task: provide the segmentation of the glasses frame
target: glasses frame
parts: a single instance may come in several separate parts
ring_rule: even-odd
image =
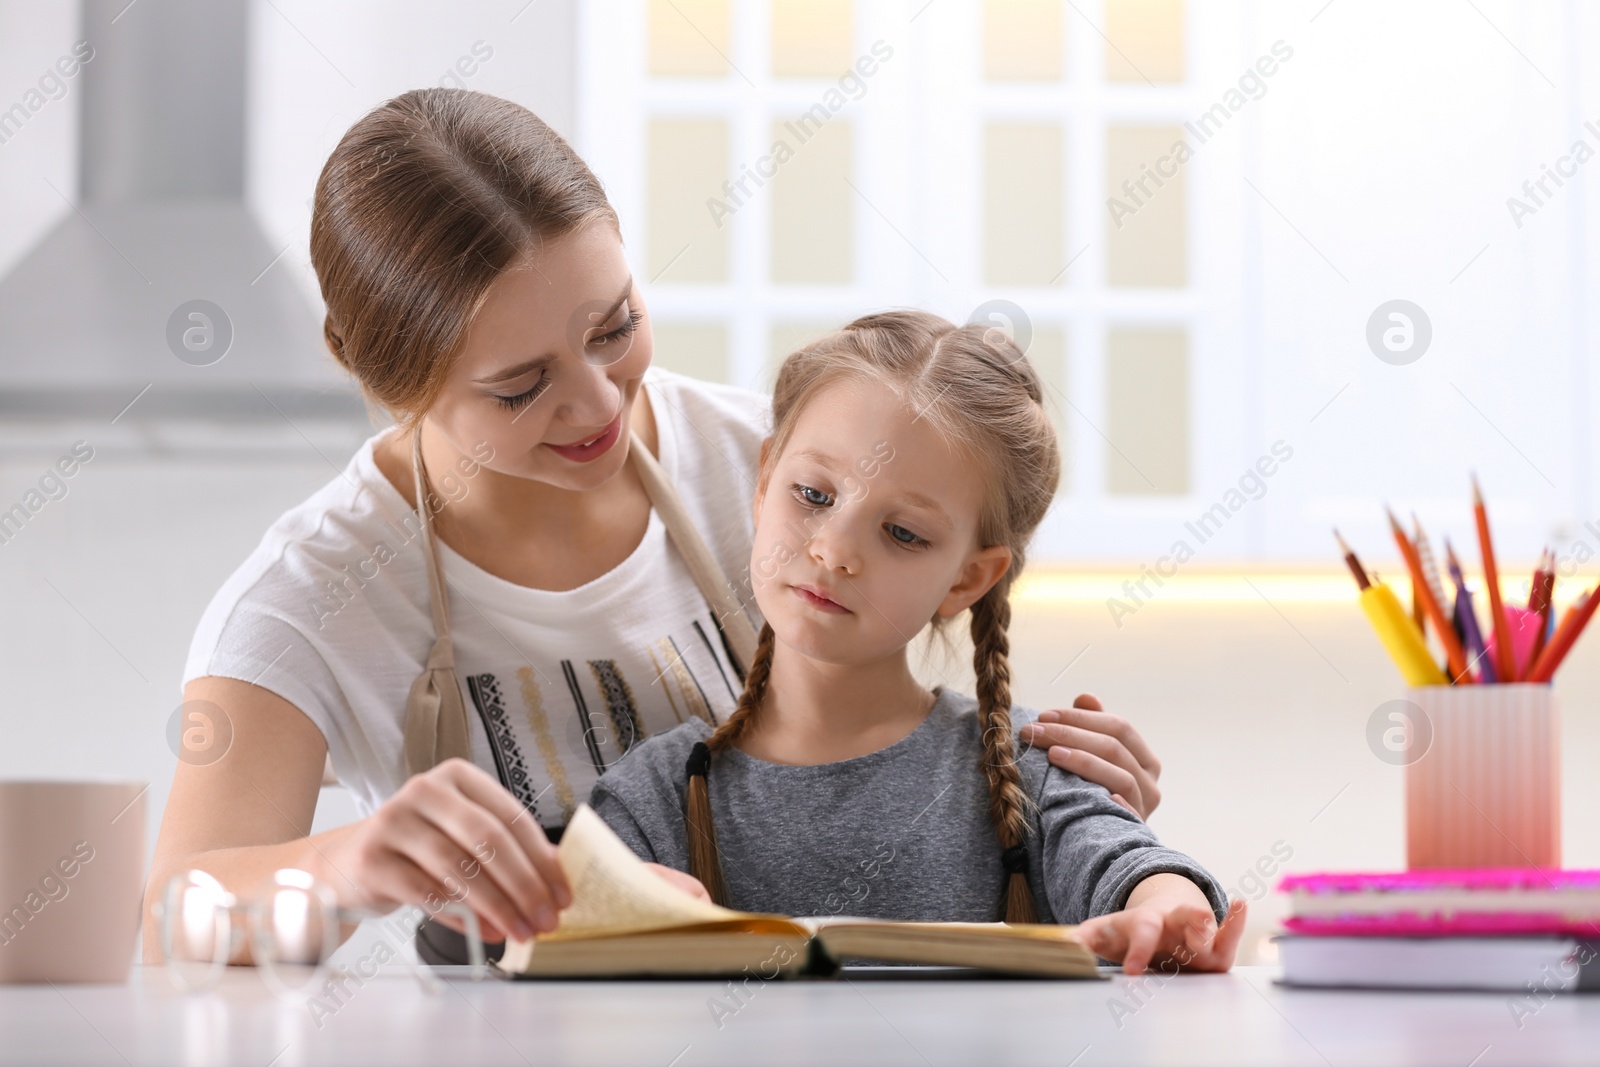
[[[196,868],[177,872],[167,882],[152,909],[159,923],[159,948],[163,967],[172,985],[182,993],[196,993],[213,989],[220,983],[234,955],[248,942],[252,960],[263,980],[279,997],[294,998],[318,987],[335,968],[328,961],[342,942],[339,933],[344,925],[387,917],[391,912],[341,907],[332,888],[302,869],[284,868],[275,871],[257,891],[244,898],[226,889],[211,873]],[[280,967],[307,965],[282,961],[271,909],[276,895],[284,891],[306,893],[315,908],[324,936],[309,978],[296,984],[286,981]],[[212,898],[212,960],[200,978],[194,979],[172,952],[175,927],[182,919],[181,894],[193,888],[205,892]],[[478,981],[490,975],[477,914],[460,901],[447,901],[436,908],[430,905],[426,910],[429,915],[450,914],[461,917],[465,930],[471,979]],[[441,986],[424,962],[410,969],[431,991]]]

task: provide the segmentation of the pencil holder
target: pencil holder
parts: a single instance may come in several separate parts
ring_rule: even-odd
[[[1561,862],[1559,717],[1557,700],[1549,684],[1513,684],[1414,686],[1406,695],[1423,713],[1412,730],[1431,734],[1419,756],[1405,765],[1408,868],[1559,867]]]

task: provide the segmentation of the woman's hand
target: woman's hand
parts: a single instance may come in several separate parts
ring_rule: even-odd
[[[1047,750],[1049,762],[1108,789],[1116,802],[1146,820],[1161,801],[1157,782],[1160,772],[1160,762],[1135,728],[1124,719],[1104,711],[1099,700],[1091,694],[1079,694],[1070,709],[1040,711],[1038,722],[1022,727],[1021,738],[1029,744]]]
[[[1209,903],[1197,885],[1182,875],[1162,872],[1145,879],[1135,887],[1124,910],[1087,920],[1076,928],[1079,938],[1100,957],[1121,962],[1125,974],[1138,975],[1153,965],[1166,974],[1181,971],[1227,971],[1232,965],[1244,930],[1247,906],[1243,897],[1231,901],[1223,925],[1217,925]]]
[[[559,910],[571,904],[571,892],[554,847],[535,818],[495,779],[474,764],[455,757],[413,777],[370,816],[346,828],[317,849],[325,867],[317,874],[336,885],[342,898],[357,906],[384,910],[415,903],[458,932],[464,925],[459,917],[440,910],[447,901],[462,902],[479,917],[484,942],[502,941],[509,935],[522,939],[556,928]]]

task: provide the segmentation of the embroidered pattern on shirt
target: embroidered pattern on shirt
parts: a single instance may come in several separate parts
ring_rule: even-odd
[[[500,780],[537,819],[539,818],[532,782],[502,703],[497,678],[489,672],[468,677],[468,688],[484,724]]]
[[[564,823],[570,820],[576,809],[575,795],[558,747],[552,734],[535,673],[531,667],[525,666],[518,669],[517,673],[528,724],[543,761],[550,785],[562,810]]]
[[[608,712],[620,750],[624,754],[646,735],[638,714],[631,689],[615,660],[588,660],[590,669],[605,698]]]

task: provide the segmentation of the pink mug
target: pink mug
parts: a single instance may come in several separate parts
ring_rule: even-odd
[[[86,982],[119,983],[127,980],[134,957],[144,877],[145,782],[0,781],[0,983]]]

